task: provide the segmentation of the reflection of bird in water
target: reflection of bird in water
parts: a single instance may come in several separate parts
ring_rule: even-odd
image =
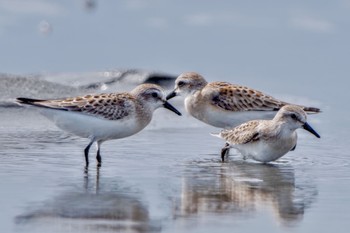
[[[128,188],[120,188],[120,184],[110,180],[105,179],[101,180],[99,176],[99,168],[96,177],[91,177],[86,170],[82,190],[76,189],[77,185],[73,184],[70,190],[60,194],[52,200],[44,203],[42,206],[20,216],[16,217],[16,222],[22,226],[33,227],[40,227],[43,231],[47,228],[49,232],[81,231],[88,232],[109,232],[113,231],[132,232],[159,232],[161,228],[150,220],[148,210],[139,198],[137,192],[133,192]]]
[[[303,185],[295,185],[294,171],[290,166],[284,165],[271,165],[250,163],[239,161],[215,166],[213,163],[204,163],[194,164],[194,167],[190,167],[193,174],[187,175],[183,178],[181,198],[180,203],[177,207],[177,215],[186,216],[197,214],[205,215],[207,213],[228,213],[245,216],[261,209],[265,210],[271,208],[276,215],[279,221],[286,223],[292,223],[299,220],[303,215],[305,210],[312,201],[317,193],[314,187],[311,187],[312,191],[310,193],[310,187],[303,187]],[[297,191],[302,192],[300,196],[295,195]]]

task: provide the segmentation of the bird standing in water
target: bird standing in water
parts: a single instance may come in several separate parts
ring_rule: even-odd
[[[295,148],[297,143],[297,135],[296,131],[298,128],[302,128],[312,133],[318,138],[321,136],[307,123],[307,115],[300,106],[286,105],[280,109],[272,120],[255,120],[244,123],[232,129],[224,129],[218,134],[212,134],[215,136],[222,138],[227,142],[221,153],[222,162],[228,154],[230,148],[235,148],[242,154],[244,158],[250,158],[264,163],[276,160]]]
[[[138,86],[129,93],[117,93],[89,95],[64,99],[48,100],[43,100],[24,98],[17,98],[17,102],[21,104],[34,106],[40,108],[43,115],[50,119],[60,128],[71,133],[84,138],[89,138],[90,142],[84,150],[86,166],[90,163],[88,157],[90,146],[95,142],[97,143],[97,154],[96,158],[99,166],[101,166],[102,159],[100,153],[101,144],[107,140],[123,138],[133,135],[145,128],[150,123],[154,111],[161,107],[166,108],[181,116],[181,113],[166,101],[164,91],[160,86],[152,84],[143,84]]]

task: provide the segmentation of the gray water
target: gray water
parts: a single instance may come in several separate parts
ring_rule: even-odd
[[[173,81],[173,76],[169,75],[149,79],[150,73],[130,71],[116,73],[62,74],[59,79],[55,75],[18,77],[9,75],[1,75],[0,118],[0,188],[1,209],[0,214],[0,232],[209,232],[291,232],[347,232],[350,227],[349,217],[350,203],[350,166],[347,151],[349,122],[344,115],[349,110],[340,108],[349,98],[349,93],[343,93],[346,98],[341,102],[321,96],[309,99],[296,95],[280,96],[286,100],[315,105],[323,109],[321,114],[310,116],[310,124],[323,136],[320,140],[306,132],[300,131],[297,149],[269,165],[242,159],[237,152],[232,151],[228,162],[222,164],[219,154],[223,142],[208,133],[219,131],[187,116],[179,117],[165,110],[157,110],[151,123],[143,132],[128,138],[106,142],[102,148],[103,166],[98,169],[93,158],[95,151],[90,152],[90,168],[84,169],[83,149],[88,141],[63,132],[33,109],[16,107],[12,102],[15,97],[20,96],[49,98],[104,91],[129,90],[138,83],[151,80],[169,88]],[[181,98],[172,102],[183,112]],[[270,88],[277,96],[279,92],[276,84]],[[316,97],[319,89],[308,94]],[[265,86],[257,81],[255,88]],[[330,96],[338,96],[335,90]]]

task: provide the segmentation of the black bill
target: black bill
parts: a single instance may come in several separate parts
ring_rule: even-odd
[[[176,96],[177,95],[175,91],[173,91],[166,96],[166,100],[168,100]]]
[[[313,134],[318,138],[320,138],[320,135],[306,122],[303,126],[303,128]]]
[[[175,113],[180,116],[182,115],[178,110],[166,101],[165,101],[163,105],[164,107],[165,108],[169,110],[174,112]]]

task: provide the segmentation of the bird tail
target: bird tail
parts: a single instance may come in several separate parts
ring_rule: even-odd
[[[314,107],[303,107],[305,106],[302,107],[304,111],[308,114],[314,114],[319,113],[322,111],[318,108]]]
[[[211,133],[209,134],[215,137],[222,138],[221,132],[219,133]]]
[[[30,105],[37,106],[38,106],[38,103],[41,102],[45,101],[46,100],[34,99],[28,98],[18,97],[20,98],[16,98],[16,102],[20,104]]]

